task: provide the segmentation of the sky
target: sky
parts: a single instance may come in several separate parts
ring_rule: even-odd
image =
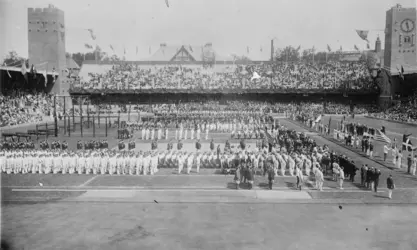
[[[68,53],[87,52],[84,43],[94,44],[86,29],[93,29],[97,38],[96,43],[105,51],[112,54],[109,44],[113,44],[117,55],[122,56],[126,47],[126,60],[135,60],[150,57],[149,50],[154,53],[162,42],[168,45],[187,45],[200,46],[210,42],[217,53],[225,56],[233,54],[246,55],[248,46],[252,52],[261,50],[268,55],[270,50],[270,42],[273,38],[276,49],[290,45],[304,49],[315,47],[317,51],[325,51],[328,43],[334,51],[342,46],[343,50],[353,50],[355,44],[361,49],[366,47],[366,43],[356,34],[355,29],[368,30],[372,49],[378,34],[384,45],[384,34],[386,11],[398,3],[405,7],[416,7],[416,0],[169,0],[169,9],[163,0],[32,0],[0,0],[0,60],[9,51],[14,50],[23,57],[28,57],[27,18],[27,8],[46,8],[50,3],[65,12],[66,40],[66,49]]]

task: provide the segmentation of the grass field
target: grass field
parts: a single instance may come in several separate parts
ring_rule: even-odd
[[[218,175],[211,169],[203,169],[198,175],[194,172],[190,175],[177,175],[174,169],[163,169],[154,176],[48,175],[1,175],[2,206],[1,239],[15,249],[213,249],[365,249],[406,249],[417,249],[417,234],[414,229],[417,222],[417,179],[401,170],[391,170],[326,139],[315,133],[308,133],[320,144],[328,144],[330,148],[343,153],[354,159],[357,165],[366,164],[380,168],[383,173],[378,194],[359,188],[359,174],[354,183],[345,180],[345,190],[337,190],[337,183],[327,177],[323,192],[315,191],[312,181],[307,183],[302,191],[295,190],[295,177],[278,177],[273,190],[266,190],[267,179],[262,176],[256,176],[253,190],[245,190],[247,185],[241,185],[242,191],[234,190],[233,176]],[[392,200],[386,199],[385,178],[392,173],[397,187]],[[288,120],[280,120],[283,125],[301,131],[307,131]],[[150,143],[136,140],[138,149],[150,147]],[[215,141],[223,150],[225,138],[220,135]],[[109,138],[110,145],[117,146],[117,139]],[[194,151],[194,142],[186,142],[187,147]],[[203,142],[203,147],[208,147],[208,142]],[[73,144],[81,138],[75,138]]]

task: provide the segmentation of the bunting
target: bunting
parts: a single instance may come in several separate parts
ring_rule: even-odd
[[[95,37],[94,33],[92,29],[87,29],[89,32],[92,39],[92,40],[96,40],[96,35]]]
[[[354,49],[358,51],[359,51],[359,47],[358,49],[357,45],[354,45]]]
[[[330,46],[328,44],[327,47],[328,52],[331,52],[332,51]]]
[[[359,37],[363,40],[367,41],[369,43],[368,39],[367,39],[369,31],[365,30],[356,30],[357,33]]]
[[[86,43],[85,46],[85,48],[89,49],[93,49],[93,46],[89,44]]]

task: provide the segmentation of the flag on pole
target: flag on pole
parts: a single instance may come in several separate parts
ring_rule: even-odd
[[[136,56],[138,53],[138,46],[136,46]]]
[[[85,48],[89,49],[93,49],[93,46],[89,44],[85,43]]]
[[[114,49],[112,45],[110,43],[110,47],[113,52],[114,52]]]
[[[382,130],[376,129],[375,134],[373,137],[374,140],[389,144],[391,144],[391,139],[388,138],[385,134],[380,131]]]
[[[402,146],[403,144],[402,150],[406,150],[407,149],[409,151],[413,150],[412,149],[413,143],[412,145],[410,138],[408,137],[412,134],[403,134],[403,141]]]
[[[26,63],[24,60],[22,64],[22,70],[21,68],[22,75],[23,75],[26,82],[28,82],[27,72],[28,70],[26,67]]]
[[[165,0],[166,5],[169,9],[170,5],[169,7],[169,1],[167,0]]]
[[[370,49],[370,45],[371,44],[367,43],[367,49]]]
[[[331,48],[328,44],[327,47],[328,52],[331,52]]]
[[[362,39],[368,42],[369,42],[367,38],[368,36],[369,31],[365,30],[356,30],[357,33],[360,37]]]
[[[359,47],[358,49],[357,45],[354,45],[355,50],[359,51]]]
[[[397,66],[397,69],[399,73],[400,78],[403,80],[404,80],[404,70],[402,65],[400,68]]]
[[[92,40],[96,40],[96,35],[95,37],[94,33],[92,29],[87,29],[89,32],[92,39]]]

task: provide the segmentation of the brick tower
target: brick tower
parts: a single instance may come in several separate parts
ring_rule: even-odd
[[[29,66],[34,65],[38,72],[40,72],[46,69],[49,74],[54,69],[59,75],[54,84],[50,75],[49,78],[47,89],[56,94],[63,95],[67,95],[69,87],[65,74],[66,65],[65,44],[65,27],[64,12],[56,8],[52,5],[49,5],[48,8],[28,8],[28,24]]]
[[[392,75],[398,75],[398,71],[397,66],[400,70],[402,65],[404,69],[404,74],[410,73],[416,71],[417,66],[416,29],[416,8],[404,8],[398,4],[386,12],[385,44],[384,59],[384,65],[386,69],[390,69]]]

